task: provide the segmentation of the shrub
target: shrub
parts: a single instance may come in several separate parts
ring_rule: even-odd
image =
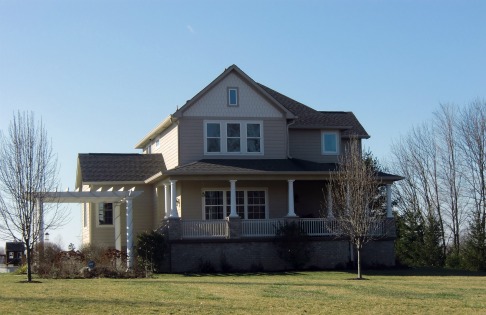
[[[307,234],[304,231],[297,222],[286,222],[283,224],[279,224],[276,233],[275,243],[278,250],[279,257],[291,265],[293,269],[301,269],[310,261],[310,252]]]
[[[145,270],[146,274],[148,272],[160,273],[163,271],[163,267],[164,258],[167,252],[168,248],[168,243],[165,235],[155,231],[151,231],[149,232],[143,232],[138,235],[137,240],[137,245],[136,249],[137,253],[137,259],[140,267]]]
[[[98,277],[123,278],[136,276],[136,273],[126,273],[126,253],[113,249],[105,248],[95,245],[85,245],[79,250],[62,251],[58,245],[47,243],[37,248],[37,258],[34,271],[42,278],[85,278]],[[93,261],[96,266],[92,269],[87,267],[89,261]]]

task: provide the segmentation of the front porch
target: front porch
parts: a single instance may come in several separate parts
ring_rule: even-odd
[[[167,219],[163,221],[162,228],[168,230],[169,239],[174,240],[220,239],[237,239],[268,238],[275,237],[279,228],[286,223],[294,222],[297,223],[303,233],[308,236],[315,237],[339,237],[341,234],[336,220],[332,218],[291,218],[248,220],[228,217],[222,220],[182,220],[178,218]],[[371,233],[375,238],[393,238],[396,236],[395,229],[395,223],[393,218],[387,218],[375,223]]]

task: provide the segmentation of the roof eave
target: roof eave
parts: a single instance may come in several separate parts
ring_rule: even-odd
[[[135,145],[135,149],[144,149],[144,148],[152,139],[172,125],[172,123],[176,121],[178,119],[172,115],[170,115],[165,119],[151,131]]]

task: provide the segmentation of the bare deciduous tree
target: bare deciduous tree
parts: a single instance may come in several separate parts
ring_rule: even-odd
[[[342,236],[347,237],[356,249],[357,255],[358,279],[362,279],[361,264],[361,251],[364,245],[375,238],[380,234],[379,228],[384,216],[382,207],[381,199],[376,197],[379,184],[375,171],[370,163],[366,163],[362,156],[360,144],[358,139],[352,138],[346,147],[344,153],[340,159],[338,171],[333,174],[331,178],[331,182],[333,198],[333,214],[337,224],[336,232]]]
[[[57,204],[46,205],[42,208],[36,205],[43,203],[47,192],[56,190],[58,186],[58,172],[57,159],[53,152],[51,144],[47,137],[47,133],[41,120],[36,124],[33,113],[24,113],[18,112],[13,118],[6,133],[0,132],[0,214],[3,227],[2,232],[7,238],[24,241],[26,252],[28,281],[32,282],[32,256],[34,248],[40,237],[43,229],[53,229],[62,223],[63,217]]]

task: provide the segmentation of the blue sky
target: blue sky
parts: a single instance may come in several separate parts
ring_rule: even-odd
[[[385,161],[389,157],[391,143],[415,125],[427,120],[440,103],[466,104],[476,98],[486,99],[486,2],[482,1],[251,1],[16,1],[0,0],[0,129],[5,130],[15,110],[31,110],[44,121],[60,163],[60,177],[64,188],[74,187],[77,154],[97,152],[137,152],[133,146],[149,131],[208,84],[228,66],[235,64],[255,80],[316,109],[353,111],[371,136],[365,145],[379,158]],[[62,230],[50,231],[52,240],[66,247],[69,243],[80,244],[80,205],[66,207],[71,220]]]

